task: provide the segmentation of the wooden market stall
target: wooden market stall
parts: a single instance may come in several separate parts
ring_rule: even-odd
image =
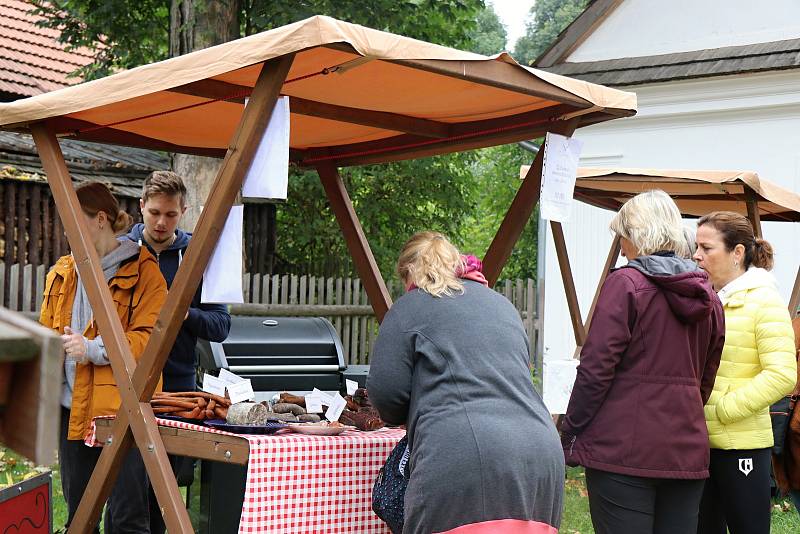
[[[684,218],[697,218],[713,211],[735,211],[747,216],[757,236],[762,236],[761,221],[800,222],[800,196],[760,177],[753,171],[688,170],[629,168],[579,168],[573,198],[600,208],[616,211],[629,199],[639,193],[653,189],[662,189],[674,199]],[[606,277],[615,264],[620,251],[619,236],[614,237],[585,323],[580,311],[562,227],[560,223],[551,221],[554,243],[565,290],[576,345],[575,358],[579,355],[585,340],[599,294]],[[800,303],[800,270],[799,266],[788,305],[792,318],[797,314]],[[524,177],[531,167],[523,166],[519,172]]]
[[[279,96],[289,95],[291,112],[290,159],[296,165],[316,169],[379,321],[392,304],[337,167],[394,161],[491,146],[538,137],[549,131],[569,136],[579,127],[636,113],[636,95],[520,66],[507,53],[488,58],[323,17],[314,17],[290,25],[97,80],[0,106],[0,128],[32,133],[82,278],[103,336],[123,403],[70,531],[84,531],[95,522],[115,480],[123,454],[134,442],[140,449],[170,532],[190,532],[192,528],[173,475],[149,402],[185,312],[204,271]],[[225,158],[148,344],[137,365],[131,355],[100,270],[57,139],[66,138]],[[484,259],[485,273],[492,284],[497,279],[537,201],[542,163],[539,155],[525,179]]]

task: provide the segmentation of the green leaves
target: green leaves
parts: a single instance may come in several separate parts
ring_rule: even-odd
[[[557,37],[586,7],[588,0],[537,0],[531,9],[526,26],[526,34],[516,42],[513,57],[523,64],[530,64],[551,45]]]

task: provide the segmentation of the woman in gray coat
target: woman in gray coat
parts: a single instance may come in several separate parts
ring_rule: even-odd
[[[530,379],[528,340],[516,308],[504,297],[489,289],[475,257],[462,257],[443,235],[431,231],[414,235],[405,245],[398,261],[398,273],[409,291],[391,307],[380,328],[367,385],[370,398],[384,420],[392,424],[406,424],[411,449],[409,482],[405,498],[405,534],[509,532],[531,534],[555,533],[560,523],[564,480],[564,461],[558,436],[549,414]]]

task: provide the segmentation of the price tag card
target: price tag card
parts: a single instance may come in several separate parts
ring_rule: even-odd
[[[212,375],[205,373],[203,377],[202,387],[202,391],[224,397],[225,391],[226,382]]]
[[[330,421],[338,421],[339,418],[346,405],[346,401],[344,399],[340,394],[336,393],[332,398],[331,404],[330,404],[328,409],[325,413],[325,417]]]
[[[233,384],[244,381],[245,379],[240,377],[237,375],[231,372],[226,369],[220,369],[218,378],[223,381],[227,384]]]
[[[353,395],[358,388],[359,386],[357,382],[352,380],[347,379],[345,380],[347,393],[349,395]]]
[[[322,413],[323,411],[322,402],[321,398],[317,395],[313,393],[305,396],[306,410],[307,413]]]
[[[330,406],[333,400],[333,397],[327,393],[320,390],[314,387],[312,394],[317,395],[321,400],[323,405]]]
[[[251,400],[255,398],[250,379],[244,379],[243,381],[232,384],[227,384],[227,388],[230,399],[232,403],[236,403]]]

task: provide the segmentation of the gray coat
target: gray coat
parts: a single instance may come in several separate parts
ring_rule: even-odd
[[[506,298],[476,282],[464,280],[465,293],[436,298],[416,288],[394,303],[380,327],[367,384],[370,399],[386,422],[407,425],[411,449],[410,478],[405,500],[405,533],[422,534],[444,531],[467,524],[506,518],[541,521],[558,528],[561,516],[565,467],[559,439],[547,409],[533,387],[528,365],[528,342],[519,314]]]

